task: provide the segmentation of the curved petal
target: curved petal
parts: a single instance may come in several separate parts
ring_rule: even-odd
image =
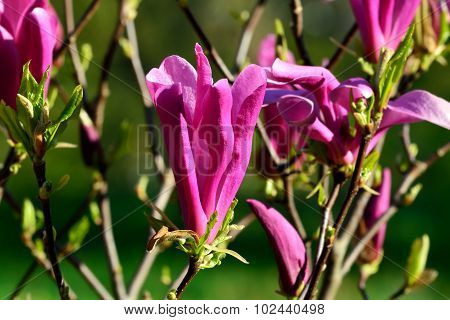
[[[266,91],[264,99],[264,105],[273,104],[277,103],[280,99],[281,98],[286,95],[291,95],[307,97],[309,99],[313,98],[309,92],[310,91],[302,90],[298,90],[278,89],[268,88]]]
[[[396,49],[402,40],[410,25],[413,21],[421,1],[422,0],[410,0],[406,1],[400,0],[391,1],[395,2],[392,14],[392,24],[391,28],[385,31],[387,42],[386,46],[393,49]],[[385,16],[390,13],[382,12],[380,16]]]
[[[286,95],[281,97],[277,104],[278,110],[283,117],[289,124],[299,126],[307,125],[313,123],[317,117],[317,110],[313,101],[310,100],[301,96],[293,95]]]
[[[19,88],[21,71],[19,55],[12,36],[6,29],[0,26],[0,76],[0,100],[4,100],[6,104],[14,108],[16,105],[16,96]]]
[[[219,223],[227,211],[237,192],[242,182],[250,160],[253,134],[262,104],[266,87],[266,75],[264,71],[261,67],[254,65],[250,65],[243,70],[236,80],[232,87],[233,103],[232,120],[234,136],[234,144],[232,158],[228,166],[221,179],[220,196],[218,202],[217,208],[219,215]]]
[[[198,126],[196,125],[206,111],[203,108],[203,100],[208,91],[211,87],[213,83],[212,75],[212,71],[209,62],[207,58],[204,54],[201,47],[198,43],[195,45],[195,49],[197,64],[197,73],[196,96],[196,100],[194,122],[194,126]]]
[[[17,43],[18,48],[21,55],[22,65],[31,60],[30,67],[31,72],[35,78],[39,81],[41,80],[45,72],[53,64],[53,52],[56,41],[56,30],[54,30],[51,20],[51,17],[45,9],[41,8],[36,8],[27,14],[18,32]]]
[[[395,100],[390,102],[388,107],[385,111],[383,117],[380,127],[380,130],[399,124],[419,122],[420,121],[427,121],[447,129],[450,130],[450,103],[445,100],[425,91],[420,90],[416,90],[405,94]]]
[[[385,37],[380,25],[380,3],[383,0],[350,0],[350,2],[354,15],[356,19],[363,43],[365,48],[365,52],[372,61],[377,61],[379,57],[379,51],[384,45],[385,41]],[[393,0],[385,0],[389,2]]]
[[[374,95],[374,93],[369,82],[362,78],[352,78],[342,82],[338,87],[331,92],[330,97],[333,102],[339,104],[343,106],[348,106],[350,102],[350,96],[353,96],[353,102],[354,102],[362,98],[368,99]]]
[[[275,78],[272,80],[289,81],[295,81],[295,83],[304,87],[308,90],[313,90],[323,85],[326,89],[332,90],[337,87],[339,83],[332,73],[325,68],[312,66],[301,66],[282,61],[280,59],[276,59],[272,66],[271,75]]]
[[[181,210],[184,222],[186,228],[194,231],[201,235],[205,232],[207,220],[201,204],[195,168],[195,163],[190,142],[188,124],[184,116],[184,93],[181,84],[177,83],[169,87],[161,87],[153,96],[161,124],[161,128],[163,135],[170,164],[174,173]]]
[[[214,213],[219,194],[217,189],[220,183],[221,178],[231,159],[234,141],[233,130],[231,123],[231,118],[232,100],[231,89],[226,78],[219,81],[212,87],[208,91],[203,100],[203,104],[202,108],[204,111],[203,117],[199,126],[193,137],[194,156],[196,163],[197,178],[199,185],[200,195],[204,211],[208,219]]]
[[[306,256],[306,249],[304,244],[298,233],[292,225],[276,210],[256,200],[250,199],[247,202],[257,217],[264,229],[274,251],[276,260],[278,266],[279,272],[281,291],[289,297],[295,297],[300,294],[299,290],[302,284],[306,283],[308,275]]]
[[[190,63],[178,56],[173,55],[166,58],[158,69],[154,68],[146,76],[147,83],[150,93],[154,100],[157,96],[157,91],[162,87],[169,87],[174,84],[180,84],[182,90],[184,117],[189,124],[192,124],[196,100],[197,73]]]
[[[8,31],[13,37],[17,37],[17,33],[21,26],[23,21],[26,16],[27,12],[35,5],[36,0],[2,0],[3,12],[1,20],[1,24],[6,27]]]

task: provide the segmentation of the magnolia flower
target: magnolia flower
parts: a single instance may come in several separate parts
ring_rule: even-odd
[[[345,165],[354,163],[359,149],[361,134],[359,127],[352,129],[349,121],[350,113],[350,97],[353,97],[355,103],[359,99],[366,100],[371,98],[374,94],[370,84],[362,78],[353,78],[340,83],[327,69],[319,67],[299,66],[276,60],[269,73],[270,82],[274,86],[279,84],[279,88],[268,89],[265,98],[265,104],[276,103],[280,114],[293,126],[301,126],[307,128],[309,138],[325,146],[327,152],[325,161],[335,165]],[[414,90],[390,101],[384,112],[380,126],[369,147],[369,151],[373,148],[377,141],[390,127],[400,124],[427,121],[450,130],[450,103],[425,91],[419,90]],[[292,90],[285,90],[285,84],[290,83]]]
[[[4,100],[9,106],[16,107],[16,97],[19,87],[23,65],[31,60],[30,68],[31,72],[36,79],[40,81],[46,70],[52,63],[53,53],[58,37],[61,38],[62,30],[56,13],[47,0],[0,0],[0,75],[0,99]]]
[[[279,271],[279,278],[281,293],[289,297],[298,297],[309,276],[306,249],[304,243],[296,230],[278,211],[273,208],[268,207],[264,204],[256,200],[250,199],[247,201],[263,227],[273,248]]]
[[[266,87],[266,74],[260,66],[251,65],[244,69],[231,87],[225,78],[213,84],[210,65],[200,46],[197,44],[195,49],[197,61],[197,71],[183,58],[176,56],[167,57],[158,69],[152,69],[147,76],[147,84],[159,116],[169,161],[174,172],[182,214],[186,228],[194,231],[201,236],[205,232],[206,223],[214,212],[218,211],[218,221],[210,236],[210,240],[213,239],[236,194],[245,174],[250,158],[253,133],[263,100]]]
[[[401,41],[414,17],[421,0],[349,0],[357,22],[364,46],[369,59],[374,62],[378,60],[381,48],[386,47],[390,49],[395,50]]]
[[[362,227],[362,233],[363,233],[371,228],[379,218],[385,214],[389,208],[391,195],[391,171],[388,169],[384,169],[381,182],[379,186],[374,189],[380,194],[378,195],[373,195],[368,204],[363,218]],[[383,247],[386,231],[387,224],[384,224],[372,239],[361,255],[360,259],[365,263],[377,261],[383,253]]]
[[[292,148],[299,149],[304,146],[304,141],[301,137],[301,133],[298,127],[289,126],[288,122],[282,117],[278,111],[276,104],[269,104],[263,108],[262,112],[264,125],[272,146],[280,159],[285,160],[289,158]],[[258,64],[263,67],[270,67],[276,59],[276,38],[275,34],[268,34],[261,42],[258,53]],[[256,158],[260,162],[259,167],[265,175],[270,176],[278,174],[273,166],[272,160],[266,148],[261,150],[261,154]],[[291,63],[295,63],[295,57],[289,50],[287,56],[287,61]]]

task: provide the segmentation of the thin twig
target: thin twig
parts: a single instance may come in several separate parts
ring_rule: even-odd
[[[299,233],[303,240],[307,238],[307,234],[300,217],[300,215],[296,207],[294,195],[293,178],[292,176],[288,177],[285,177],[283,180],[285,193],[286,203],[289,212]]]
[[[307,293],[304,299],[311,299],[315,296],[317,287],[320,280],[320,277],[326,265],[329,256],[333,248],[334,240],[339,234],[348,212],[355,197],[360,188],[361,173],[366,152],[373,135],[373,133],[363,134],[361,140],[361,144],[359,149],[354,171],[351,180],[348,192],[340,211],[333,226],[334,230],[334,236],[328,239],[325,249],[320,256],[313,270],[310,281],[310,285]],[[378,128],[378,124],[376,124],[372,132]]]
[[[415,163],[416,159],[415,155],[412,151],[410,147],[411,146],[410,129],[410,125],[405,123],[402,127],[402,143],[410,165]]]
[[[27,284],[28,280],[32,275],[38,266],[38,264],[34,259],[33,261],[27,269],[24,274],[19,281],[14,290],[11,294],[10,294],[8,299],[11,300],[16,299],[19,294],[22,288]]]
[[[189,284],[197,274],[200,270],[199,265],[197,260],[191,257],[189,261],[189,266],[187,271],[183,279],[178,287],[176,291],[176,298],[178,301],[181,297],[184,291]]]
[[[330,70],[334,68],[334,66],[338,63],[342,56],[345,50],[345,49],[349,44],[358,30],[358,27],[356,23],[354,23],[349,30],[338,47],[333,55],[330,59],[328,63],[325,67]]]
[[[176,0],[180,8],[183,12],[194,29],[203,44],[206,48],[208,54],[218,68],[221,73],[227,78],[229,82],[234,82],[234,77],[215,48],[213,46],[203,30],[194,16],[191,11],[186,0]]]
[[[390,296],[389,300],[396,300],[402,296],[402,295],[406,294],[407,289],[408,288],[404,285],[395,292]]]
[[[362,251],[383,225],[391,219],[403,204],[402,199],[409,190],[411,186],[416,180],[418,178],[427,171],[429,167],[433,165],[437,160],[445,156],[450,150],[450,142],[441,147],[426,160],[423,162],[418,162],[413,166],[410,169],[403,179],[395,195],[391,205],[387,212],[379,218],[376,221],[373,225],[358,242],[346,259],[343,265],[342,271],[343,275],[347,274],[354,263]]]
[[[109,95],[109,78],[114,56],[116,51],[119,46],[119,41],[124,31],[126,22],[125,11],[126,0],[119,0],[119,7],[118,18],[115,29],[111,38],[101,66],[101,73],[99,83],[97,96],[92,104],[92,117],[98,132],[102,132],[106,102]]]
[[[61,46],[54,54],[53,60],[55,61],[59,59],[63,55],[66,50],[71,44],[71,39],[78,36],[93,16],[98,8],[101,0],[93,0],[81,17],[75,26],[69,29],[70,30],[67,34],[66,38],[64,40],[61,44]]]
[[[162,156],[158,149],[158,145],[156,142],[156,128],[153,122],[153,118],[154,108],[152,108],[152,102],[146,83],[145,74],[140,57],[139,48],[136,31],[134,20],[129,20],[126,24],[126,31],[129,42],[132,48],[131,57],[130,57],[135,75],[137,79],[143,102],[146,120],[148,137],[150,145],[150,150],[152,153],[156,169],[161,179],[166,171],[166,167]]]
[[[108,194],[108,186],[107,181],[103,180],[98,183],[100,184],[99,188],[98,199],[102,220],[102,225],[101,223],[103,242],[105,247],[109,267],[112,277],[112,285],[117,299],[125,299],[127,295],[123,275],[122,269],[118,254],[113,232],[111,210]]]
[[[325,245],[326,234],[328,227],[330,223],[330,218],[332,210],[340,192],[343,182],[339,181],[339,182],[335,181],[331,194],[324,208],[323,213],[323,217],[321,226],[320,231],[318,245],[317,244],[316,263],[317,263],[324,249]]]
[[[158,248],[156,248],[151,252],[145,254],[142,260],[139,265],[138,269],[134,275],[128,290],[128,295],[130,299],[137,299],[142,288],[153,265],[154,260],[159,253],[160,252]],[[164,210],[168,203],[172,194],[174,187],[174,180],[172,174],[168,172],[168,173],[165,177],[161,186],[160,192],[155,202],[155,207]],[[155,209],[152,213],[152,216],[158,216],[158,213]],[[150,229],[150,237],[154,231]]]
[[[294,35],[297,48],[304,65],[313,65],[312,61],[307,50],[304,42],[303,23],[303,8],[301,0],[291,0],[292,24],[292,28]]]
[[[53,229],[50,201],[47,192],[42,189],[46,189],[46,167],[45,162],[41,160],[38,160],[33,163],[33,168],[36,178],[39,190],[39,198],[44,216],[45,240],[47,254],[49,258],[61,299],[65,300],[69,298],[66,285],[61,272],[57,255]]]
[[[96,293],[104,300],[112,300],[113,298],[108,291],[98,279],[89,267],[83,262],[71,253],[67,254],[64,254],[63,258],[68,260],[73,266],[81,275]],[[64,249],[60,246],[57,246],[58,250],[63,253]]]
[[[248,19],[243,26],[236,55],[235,60],[235,69],[237,73],[240,70],[244,64],[250,47],[254,32],[263,14],[267,0],[257,0],[257,1]]]

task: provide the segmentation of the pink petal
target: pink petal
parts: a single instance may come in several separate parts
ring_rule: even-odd
[[[310,124],[314,122],[317,117],[317,110],[315,107],[314,102],[306,98],[300,96],[292,95],[285,95],[279,99],[278,104],[277,102],[278,111],[289,124],[294,125],[301,126]]]
[[[37,80],[40,81],[46,70],[52,65],[53,59],[53,52],[56,41],[56,33],[51,22],[51,17],[46,10],[40,8],[36,8],[27,14],[18,32],[17,43],[22,61],[21,60],[22,65],[31,60],[30,71]]]
[[[450,103],[445,100],[425,91],[419,90],[415,90],[407,93],[395,100],[390,102],[388,108],[385,110],[380,128],[382,130],[398,124],[411,123],[422,121],[427,121],[447,129],[450,130]]]
[[[212,71],[208,60],[199,44],[196,44],[195,48],[197,64],[197,76],[196,99],[195,114],[195,118],[194,122],[197,123],[202,116],[206,111],[202,108],[203,104],[203,99],[206,94],[211,87],[213,83],[212,75]]]
[[[6,104],[14,108],[16,107],[16,96],[18,92],[20,81],[21,68],[20,65],[19,55],[12,37],[10,33],[0,25],[0,89],[0,100],[4,100]]]
[[[2,0],[3,12],[1,19],[1,23],[8,31],[14,38],[17,37],[17,33],[22,24],[22,23],[28,12],[35,4],[36,0]]]
[[[157,91],[162,87],[169,87],[174,84],[180,84],[182,89],[183,105],[184,110],[183,114],[188,123],[192,125],[196,101],[197,73],[190,63],[178,56],[168,56],[162,63],[158,69],[154,68],[148,73],[146,78],[148,87],[151,95],[153,99],[157,98]]]
[[[252,145],[252,140],[255,127],[262,104],[266,87],[266,75],[263,69],[255,65],[250,65],[243,70],[236,80],[232,87],[233,103],[232,120],[234,135],[234,145],[232,159],[222,177],[220,189],[221,191],[217,207],[219,213],[227,211],[237,192],[242,182],[250,160]]]
[[[304,244],[298,233],[290,223],[276,210],[256,200],[250,199],[247,202],[265,230],[275,254],[276,261],[279,269],[280,285],[282,292],[291,297],[295,297],[299,294],[298,290],[301,283],[305,283],[308,277],[307,263],[306,259],[306,249]]]
[[[153,97],[160,120],[163,135],[170,164],[174,173],[180,204],[180,208],[183,216],[185,227],[196,232],[201,236],[205,231],[207,220],[201,204],[195,168],[195,163],[190,142],[188,124],[183,114],[184,113],[183,88],[181,84],[177,83],[169,87],[162,87],[155,93]]]
[[[234,138],[233,128],[231,124],[231,118],[232,100],[231,89],[226,79],[222,79],[209,89],[203,100],[203,104],[202,108],[204,112],[201,122],[194,134],[193,141],[197,141],[197,146],[194,150],[194,157],[196,162],[197,172],[197,177],[199,184],[200,195],[204,211],[208,219],[215,212],[217,200],[219,195],[217,190],[223,174],[231,160],[233,150]],[[220,218],[227,212],[219,212]]]

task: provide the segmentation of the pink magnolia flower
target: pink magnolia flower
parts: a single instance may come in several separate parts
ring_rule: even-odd
[[[414,17],[421,0],[349,0],[358,26],[366,52],[370,60],[374,62],[378,60],[381,47],[386,47],[395,50],[401,41]]]
[[[273,248],[279,271],[279,278],[281,293],[289,297],[297,297],[300,293],[309,276],[306,249],[304,243],[296,230],[278,211],[256,200],[250,199],[247,201],[263,227]]]
[[[0,98],[13,108],[16,104],[16,97],[19,87],[23,65],[31,60],[30,68],[31,72],[36,79],[40,81],[47,68],[52,65],[53,51],[58,40],[62,37],[62,29],[57,16],[52,6],[45,0],[0,0],[0,75]]]
[[[380,195],[373,195],[368,204],[363,219],[363,232],[370,229],[380,217],[384,215],[387,211],[389,209],[391,196],[391,172],[388,168],[383,170],[381,184],[375,189]],[[384,224],[373,238],[370,243],[363,252],[361,258],[365,263],[375,261],[382,255],[387,225],[388,224]]]
[[[176,56],[167,57],[158,69],[152,69],[147,76],[147,84],[159,116],[168,157],[175,176],[181,210],[186,228],[195,231],[200,235],[204,233],[207,222],[214,212],[218,211],[218,221],[209,238],[213,239],[236,194],[245,174],[250,158],[253,133],[263,100],[266,87],[266,74],[260,66],[251,65],[244,69],[231,87],[225,78],[213,84],[210,65],[200,46],[196,44],[197,71],[183,58]]]
[[[356,101],[360,99],[369,99],[374,94],[369,83],[361,78],[353,78],[340,83],[327,69],[319,67],[299,66],[276,60],[269,73],[269,82],[280,87],[266,90],[265,104],[276,103],[280,113],[291,125],[306,127],[310,139],[325,145],[326,151],[326,160],[332,164],[339,165],[354,164],[359,149],[361,133],[357,130],[352,134],[349,121],[350,105],[350,95]],[[378,131],[372,141],[369,151],[373,148],[379,138],[392,126],[405,123],[412,123],[420,121],[427,121],[450,130],[450,103],[425,91],[415,90],[401,96],[397,99],[389,102]],[[285,83],[291,84],[291,90],[285,90]]]
[[[299,149],[304,146],[304,141],[301,137],[301,133],[298,127],[289,126],[288,122],[281,116],[275,103],[273,103],[264,107],[262,111],[263,118],[263,122],[265,125],[265,129],[270,140],[272,147],[280,159],[285,160],[289,158],[292,148]],[[275,34],[268,34],[261,42],[258,54],[258,64],[263,67],[270,67],[276,59],[276,38]],[[269,176],[276,175],[277,171],[267,150],[265,148],[261,150],[260,154],[256,159],[262,163],[259,163],[259,168],[265,175]],[[295,63],[295,57],[289,50],[287,57],[287,61],[291,63]]]

